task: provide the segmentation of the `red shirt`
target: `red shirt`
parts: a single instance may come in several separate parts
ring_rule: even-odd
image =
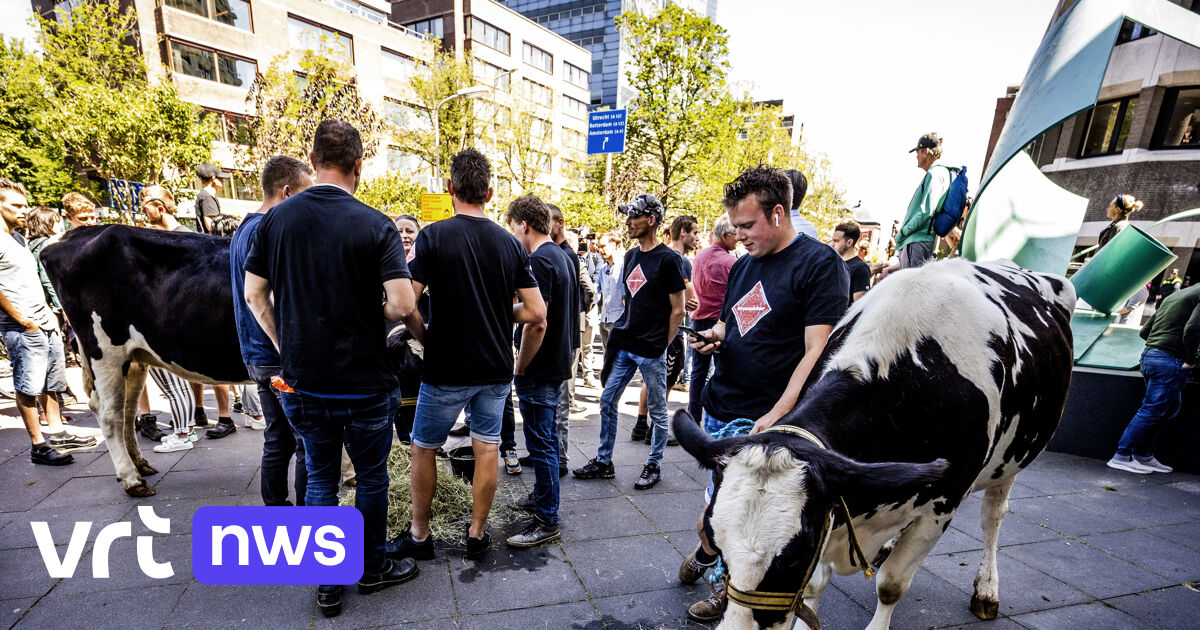
[[[693,284],[697,294],[699,305],[692,315],[694,319],[719,319],[724,301],[729,272],[736,259],[734,255],[722,247],[718,243],[714,243],[700,252],[695,259],[693,267]]]

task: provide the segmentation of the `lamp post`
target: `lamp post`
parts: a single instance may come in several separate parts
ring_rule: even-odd
[[[443,184],[440,168],[440,155],[439,112],[441,107],[450,101],[459,98],[476,98],[492,90],[486,85],[476,85],[464,88],[440,101],[435,108],[433,114],[434,150],[434,163],[436,184],[438,192],[442,192]]]

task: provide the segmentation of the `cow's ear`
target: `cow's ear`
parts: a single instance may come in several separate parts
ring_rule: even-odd
[[[942,479],[950,465],[944,458],[927,463],[892,462],[878,463],[863,463],[843,456],[833,451],[817,451],[810,460],[810,464],[817,464],[820,485],[829,495],[847,498],[855,497],[887,503],[906,499]]]
[[[695,458],[701,466],[710,470],[724,465],[726,456],[735,450],[745,441],[744,437],[715,440],[699,426],[686,410],[680,409],[673,415],[673,432],[681,447]]]

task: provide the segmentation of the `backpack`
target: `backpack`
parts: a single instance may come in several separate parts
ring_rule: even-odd
[[[945,167],[950,172],[951,182],[939,208],[934,215],[932,224],[934,232],[938,237],[943,237],[950,233],[963,217],[968,195],[968,181],[966,165],[958,168]]]

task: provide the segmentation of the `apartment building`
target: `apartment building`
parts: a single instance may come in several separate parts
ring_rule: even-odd
[[[500,193],[517,192],[520,171],[535,173],[534,184],[555,191],[580,189],[580,174],[586,163],[586,140],[591,58],[590,52],[494,0],[428,0],[421,2],[402,0],[392,3],[391,21],[428,35],[442,38],[444,48],[471,54],[476,82],[496,89],[475,104],[476,119],[494,122],[494,133],[482,133],[477,142],[493,161]],[[515,144],[534,146],[534,156],[516,154]],[[523,136],[521,141],[514,140],[514,133]]]

